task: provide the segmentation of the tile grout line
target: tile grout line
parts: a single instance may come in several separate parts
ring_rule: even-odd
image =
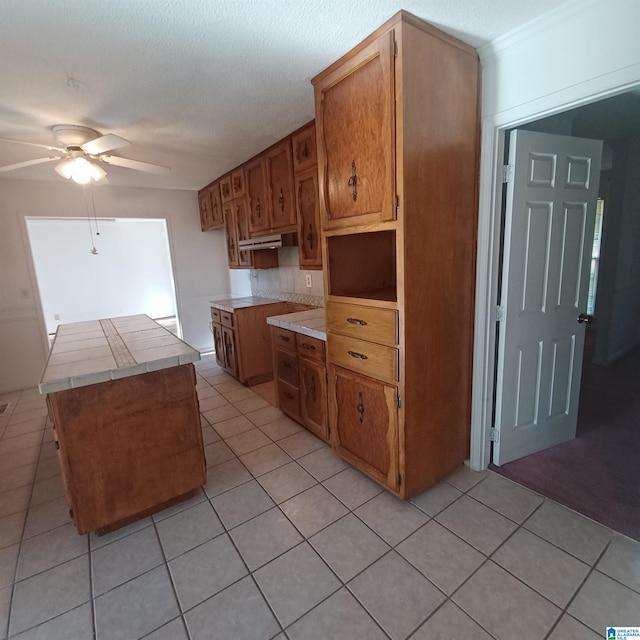
[[[13,575],[13,583],[11,586],[11,592],[10,601],[7,619],[7,628],[6,630],[7,638],[11,638],[12,634],[11,632],[14,604],[14,598],[17,584],[16,579],[20,560],[20,556],[25,538],[25,534],[26,526],[29,515],[29,507],[33,493],[34,484],[33,482],[31,489],[27,506],[27,512],[21,534],[16,562]],[[44,443],[44,434],[46,427],[46,417],[43,421],[43,425],[41,445],[40,444],[41,450]],[[24,629],[18,633],[21,633],[29,629]],[[39,464],[40,459],[39,457],[38,462]]]

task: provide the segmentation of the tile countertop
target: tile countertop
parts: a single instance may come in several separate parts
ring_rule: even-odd
[[[267,322],[268,324],[299,333],[322,340],[326,342],[326,331],[325,312],[324,308],[319,308],[305,311],[268,317]]]
[[[233,313],[236,309],[277,303],[283,301],[255,296],[233,297],[228,295],[215,298],[209,301],[209,305],[214,308]]]
[[[134,315],[59,325],[58,330],[39,384],[40,393],[45,394],[122,378],[198,361],[201,354],[146,315]]]

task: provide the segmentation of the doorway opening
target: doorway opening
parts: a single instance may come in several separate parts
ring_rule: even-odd
[[[598,212],[602,222],[601,237],[596,233],[592,261],[592,295],[589,301],[596,321],[587,328],[582,369],[576,439],[493,468],[497,472],[631,537],[640,540],[640,467],[637,463],[640,453],[640,272],[640,218],[634,213],[640,209],[640,193],[637,188],[637,176],[640,171],[640,97],[637,92],[630,92],[517,127],[534,131],[601,140],[605,142],[599,194],[602,199]]]
[[[181,338],[181,331],[177,311],[174,279],[166,221],[161,219],[103,218],[95,219],[27,217],[26,223],[44,321],[48,335],[56,334],[57,325],[96,319],[129,315],[144,314],[159,321]]]

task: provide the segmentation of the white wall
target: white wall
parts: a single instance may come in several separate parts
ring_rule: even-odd
[[[474,360],[471,448],[471,467],[478,469],[488,466],[490,446],[488,434],[491,424],[495,351],[495,312],[499,250],[501,174],[505,129],[623,91],[640,84],[640,51],[637,28],[640,23],[640,3],[635,0],[576,0],[480,49],[483,72],[482,136],[481,147]]]
[[[36,385],[39,380],[48,350],[45,331],[26,230],[25,217],[73,217],[86,218],[86,210],[81,188],[72,183],[1,180],[0,185],[0,392]],[[167,222],[174,274],[178,312],[183,330],[183,339],[197,349],[206,350],[212,348],[212,338],[208,327],[209,315],[208,301],[211,295],[230,292],[229,271],[226,265],[223,231],[204,232],[200,230],[196,192],[182,191],[103,187],[94,191],[97,217],[132,218],[164,218]]]
[[[59,324],[109,317],[139,314],[146,314],[154,318],[173,316],[176,312],[173,278],[166,222],[162,219],[63,219],[29,218],[26,223],[47,333],[53,333]],[[91,252],[92,246],[97,249],[96,255]]]

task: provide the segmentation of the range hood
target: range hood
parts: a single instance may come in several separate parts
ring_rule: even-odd
[[[277,249],[283,246],[282,236],[279,233],[274,235],[265,236],[238,241],[238,249],[241,251],[268,249]]]

